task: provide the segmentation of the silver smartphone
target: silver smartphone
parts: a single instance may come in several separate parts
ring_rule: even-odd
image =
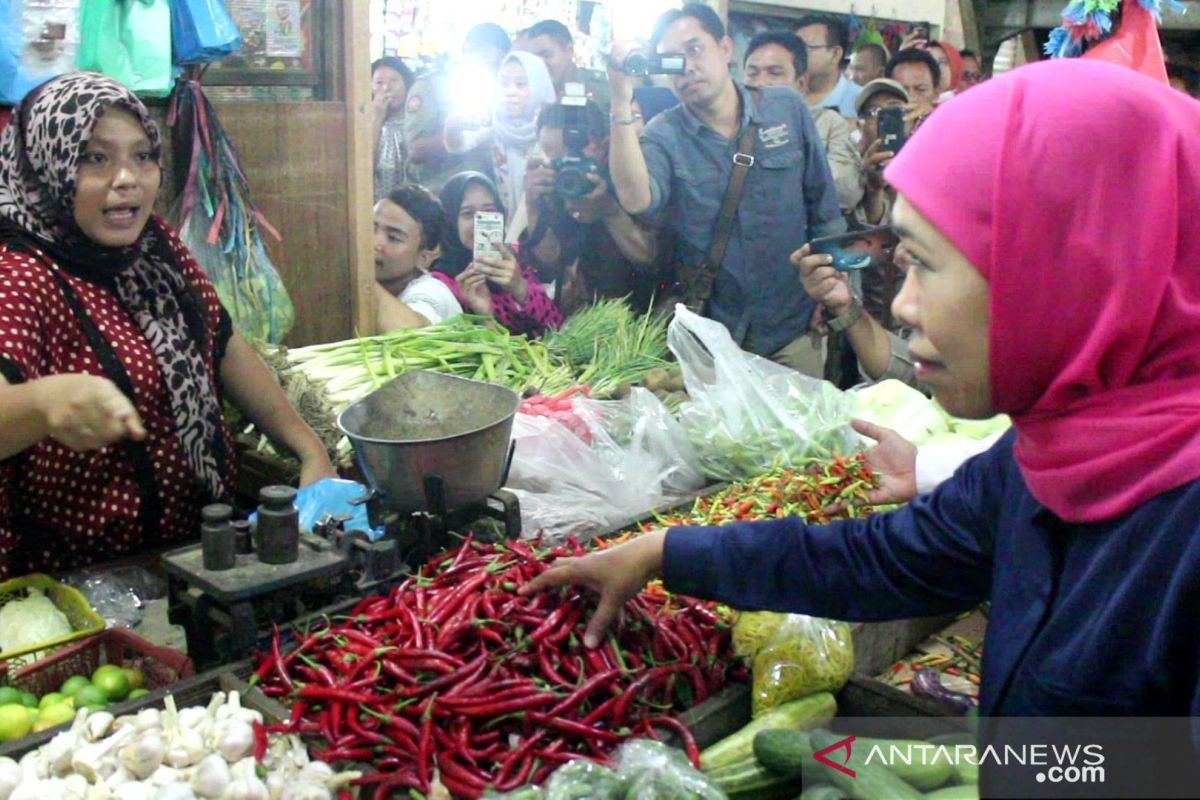
[[[481,211],[475,213],[474,228],[474,259],[479,260],[485,258],[492,260],[499,259],[502,255],[500,245],[503,241],[504,233],[504,219],[502,214],[498,212],[485,212]]]

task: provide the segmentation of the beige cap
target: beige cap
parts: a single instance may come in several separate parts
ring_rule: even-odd
[[[874,96],[882,92],[889,93],[902,98],[905,102],[909,102],[909,96],[903,85],[893,79],[885,78],[878,78],[867,83],[861,91],[855,101],[855,111],[860,113],[868,101]]]

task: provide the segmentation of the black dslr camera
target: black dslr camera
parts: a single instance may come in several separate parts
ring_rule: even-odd
[[[599,163],[593,158],[584,154],[590,140],[586,103],[582,84],[568,83],[561,104],[563,112],[563,138],[566,154],[552,162],[551,166],[555,171],[554,183],[556,192],[562,197],[574,199],[583,198],[595,188],[590,176],[604,177]]]

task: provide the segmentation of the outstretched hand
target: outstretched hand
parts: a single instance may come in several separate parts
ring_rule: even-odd
[[[917,447],[894,430],[860,419],[851,419],[851,425],[859,433],[878,442],[875,446],[865,452],[866,463],[876,475],[878,485],[866,493],[865,499],[857,500],[858,504],[875,506],[907,502],[917,495],[916,472]],[[845,509],[845,504],[839,504],[828,509],[832,513]]]
[[[596,612],[588,623],[584,638],[585,647],[592,648],[599,646],[607,630],[618,618],[626,602],[634,598],[661,569],[666,530],[656,530],[615,547],[578,558],[559,558],[546,571],[521,587],[519,593],[526,596],[542,590],[571,585],[579,585],[596,591],[600,596]]]

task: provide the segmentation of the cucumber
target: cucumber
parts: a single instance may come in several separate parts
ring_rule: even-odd
[[[836,703],[832,694],[821,692],[784,704],[754,720],[739,731],[713,745],[701,753],[701,765],[705,772],[742,761],[753,754],[753,738],[759,731],[778,728],[796,730],[807,730],[827,724],[837,711]]]
[[[867,748],[853,746],[847,766],[857,774],[853,777],[825,764],[820,765],[825,780],[844,790],[853,800],[922,800],[923,795],[884,766],[875,762],[866,764]],[[845,736],[823,729],[811,732],[812,744],[818,752],[837,743]],[[844,752],[839,750],[829,753],[829,760],[840,763]]]
[[[806,788],[796,800],[847,800],[849,797],[846,793],[837,787],[827,783],[823,783]]]
[[[867,754],[874,747],[878,747],[885,764],[890,771],[910,785],[921,791],[930,791],[946,784],[955,773],[955,766],[950,760],[954,755],[953,747],[949,746],[945,751],[936,751],[936,745],[920,740],[881,739],[858,737],[854,744],[855,753],[861,746]],[[921,748],[925,748],[929,751],[922,760]],[[880,763],[877,757],[872,761],[872,765]],[[907,764],[901,758],[906,758],[913,763]],[[892,748],[896,748],[895,758]]]
[[[763,730],[756,734],[753,740],[753,752],[756,759],[764,766],[781,774],[793,776],[804,774],[814,776],[818,774],[821,766],[812,756],[814,751],[810,734],[805,731],[779,729]]]
[[[979,790],[977,784],[965,784],[947,787],[928,793],[924,795],[925,800],[979,800]]]
[[[977,785],[979,778],[979,765],[963,757],[954,767],[958,781],[963,784]]]
[[[731,800],[766,800],[770,798],[794,798],[800,786],[799,779],[768,770],[751,757],[742,761],[714,771],[706,771],[706,775],[711,782],[726,793]]]

